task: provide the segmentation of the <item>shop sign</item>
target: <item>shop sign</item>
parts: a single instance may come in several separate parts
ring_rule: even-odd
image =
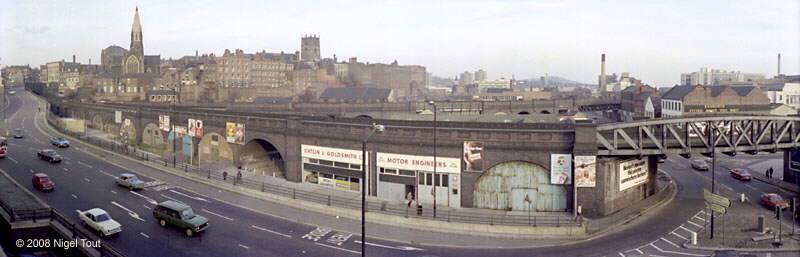
[[[324,185],[334,185],[334,179],[328,178],[326,178],[321,176],[317,179],[319,179],[319,184]]]
[[[483,142],[471,141],[465,141],[463,145],[463,156],[465,168],[463,169],[466,171],[483,171],[483,162],[484,146]]]
[[[385,153],[377,152],[377,166],[385,168],[391,168],[409,170],[432,172],[434,171],[434,160],[433,156],[422,156]],[[437,156],[436,161],[438,164],[436,168],[436,172],[451,173],[460,173],[461,169],[461,158],[450,158]]]
[[[619,165],[619,190],[622,191],[641,184],[646,182],[648,178],[648,164],[647,159],[633,159],[628,161],[620,162]]]
[[[303,158],[321,159],[322,160],[341,162],[345,163],[358,164],[362,164],[362,157],[361,159],[362,152],[357,150],[343,149],[309,145],[301,145],[301,153]]]
[[[350,190],[350,181],[346,181],[337,179],[335,179],[335,187],[341,189],[345,189]]]

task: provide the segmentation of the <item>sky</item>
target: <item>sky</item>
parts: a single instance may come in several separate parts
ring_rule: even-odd
[[[536,78],[548,74],[586,83],[596,83],[600,70],[600,53],[607,54],[607,73],[628,72],[645,83],[656,86],[669,86],[679,83],[681,73],[697,71],[703,67],[758,73],[771,77],[777,73],[777,54],[782,53],[782,74],[800,74],[800,0],[742,1],[576,1],[462,0],[333,0],[329,1],[213,0],[176,1],[150,0],[131,1],[99,0],[74,1],[54,0],[20,1],[0,0],[0,65],[40,65],[50,61],[71,60],[73,53],[81,63],[99,63],[101,50],[109,45],[129,46],[134,9],[138,6],[142,23],[145,54],[177,58],[199,52],[221,55],[225,49],[241,49],[245,51],[292,52],[300,50],[300,36],[307,34],[320,35],[322,58],[337,56],[340,61],[353,56],[364,62],[390,63],[396,59],[400,65],[423,65],[435,76],[452,78],[465,71],[486,70],[490,79],[513,76],[518,79]]]

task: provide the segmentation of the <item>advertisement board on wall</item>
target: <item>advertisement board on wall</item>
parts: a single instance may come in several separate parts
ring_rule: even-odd
[[[187,130],[187,135],[191,137],[195,137],[195,120],[193,119],[188,119]]]
[[[244,124],[230,122],[226,122],[226,139],[228,143],[244,144],[245,134],[245,128]]]
[[[188,135],[194,137],[198,138],[202,138],[203,136],[203,127],[202,120],[188,119]]]
[[[551,168],[550,172],[551,184],[572,184],[571,172],[572,173],[572,154],[551,154]]]
[[[385,168],[394,168],[398,169],[409,170],[433,172],[434,168],[434,160],[433,156],[423,156],[385,153],[377,152],[377,166]],[[445,173],[461,173],[461,160],[458,158],[441,157],[437,156],[436,161],[438,164],[435,171]]]
[[[169,131],[170,129],[170,116],[164,115],[159,115],[159,126],[160,130],[165,131]]]
[[[648,178],[648,163],[647,159],[643,158],[644,159],[633,159],[628,161],[624,161],[619,163],[619,191],[623,191],[630,188],[641,184],[646,182]]]
[[[187,134],[187,128],[183,126],[174,126],[175,133],[179,136],[183,136]]]
[[[596,156],[575,156],[575,179],[577,187],[596,187]]]
[[[301,144],[301,154],[303,158],[319,159],[323,160],[355,164],[361,164],[362,162],[361,156],[362,152],[358,150],[343,149],[318,146],[311,145],[307,145]]]
[[[115,111],[115,123],[120,124],[118,123],[122,123],[122,112],[120,111]]]
[[[483,142],[469,141],[465,141],[463,145],[463,156],[465,171],[483,171],[483,160],[484,146]]]

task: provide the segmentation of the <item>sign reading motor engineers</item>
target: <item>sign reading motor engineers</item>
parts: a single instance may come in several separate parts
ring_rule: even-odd
[[[333,148],[309,145],[301,145],[302,158],[306,158],[319,159],[346,163],[357,164],[361,164],[362,162],[361,156],[362,152],[358,150],[343,149],[337,148]],[[369,155],[369,152],[366,154]]]
[[[421,156],[385,153],[377,152],[377,166],[385,168],[392,168],[408,170],[433,172],[433,167],[434,160],[433,156]],[[446,173],[460,173],[461,169],[461,158],[449,158],[437,156],[436,161],[438,164],[436,171]]]

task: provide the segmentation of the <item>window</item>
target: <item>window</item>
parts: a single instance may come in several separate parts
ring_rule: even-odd
[[[350,168],[352,169],[361,170],[361,165],[354,164],[350,164]]]
[[[333,162],[332,161],[320,160],[319,159],[319,163],[320,165],[333,166]]]
[[[349,168],[349,164],[347,163],[338,162],[334,162],[334,166],[336,167],[345,168]]]
[[[408,176],[415,176],[415,173],[417,172],[410,170],[399,170],[399,175]]]
[[[449,178],[448,174],[441,174],[442,178],[442,181],[441,186],[444,187],[449,187]]]
[[[432,174],[430,173],[426,173],[425,176],[425,185],[432,185]]]

